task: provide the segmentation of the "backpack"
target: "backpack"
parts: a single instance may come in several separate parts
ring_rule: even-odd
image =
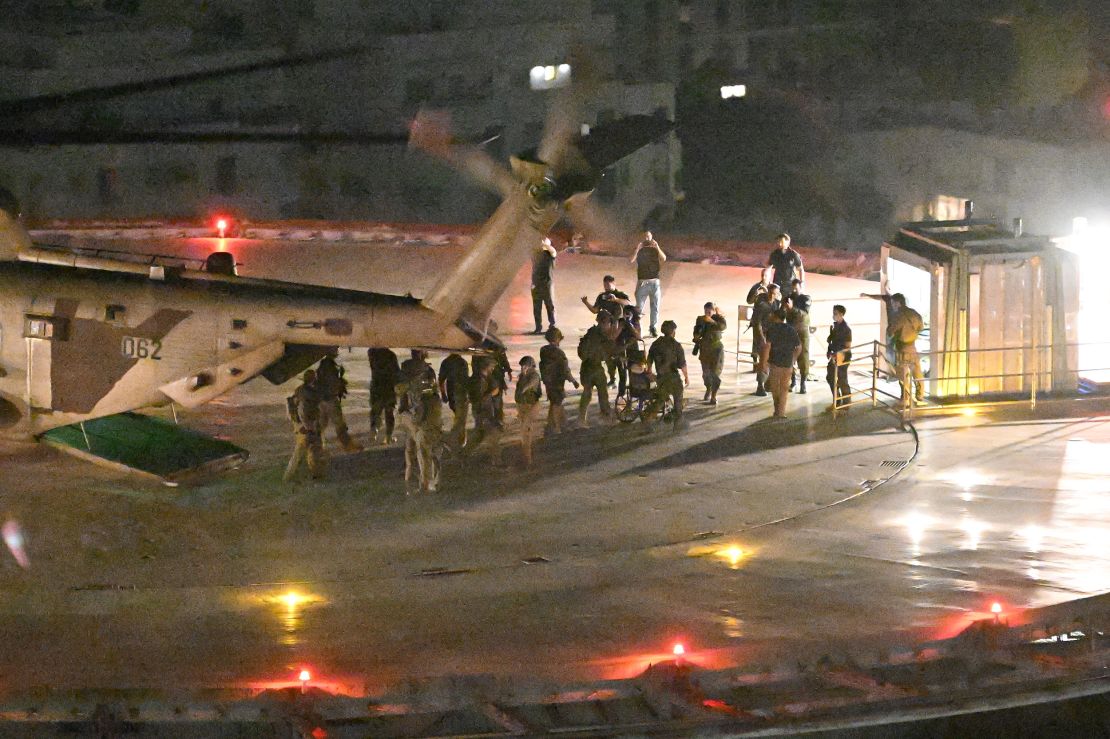
[[[904,307],[901,312],[901,319],[899,323],[899,333],[896,338],[904,345],[911,345],[916,342],[918,336],[924,327],[923,320],[920,314],[916,311],[908,307]]]
[[[345,379],[345,368],[341,367],[331,357],[325,357],[320,363],[317,374],[319,390],[328,398],[344,398],[347,393],[347,383]]]

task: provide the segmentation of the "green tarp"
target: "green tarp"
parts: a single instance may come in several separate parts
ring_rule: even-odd
[[[46,443],[91,461],[124,468],[151,476],[167,483],[173,483],[191,475],[228,469],[240,465],[249,456],[245,450],[231,443],[213,438],[164,420],[136,413],[127,412],[54,429],[45,433],[41,438]]]

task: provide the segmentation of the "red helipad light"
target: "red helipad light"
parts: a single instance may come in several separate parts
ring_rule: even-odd
[[[229,225],[228,219],[224,218],[219,218],[216,222],[216,228],[218,232],[220,238],[224,238]]]
[[[996,615],[1001,614],[1002,610],[1002,605],[998,602],[994,602],[991,606],[991,612]]]
[[[673,648],[673,653],[676,657],[684,655],[686,651],[684,645],[681,643],[676,643]]]
[[[308,682],[311,678],[311,673],[306,669],[302,669],[299,674],[298,679],[302,682]]]

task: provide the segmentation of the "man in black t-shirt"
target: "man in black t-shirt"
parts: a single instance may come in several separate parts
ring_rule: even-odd
[[[796,277],[804,283],[806,273],[799,253],[790,247],[791,239],[790,235],[784,232],[778,236],[778,246],[770,253],[765,270],[773,272],[772,281],[780,287],[783,297],[791,295],[794,290],[793,282]]]
[[[827,380],[834,399],[833,408],[846,407],[851,401],[851,391],[848,378],[848,370],[851,359],[852,334],[851,329],[845,320],[846,308],[839,304],[833,306],[833,322],[828,336],[827,351],[828,364],[827,371]]]
[[[650,320],[649,327],[650,335],[655,337],[661,299],[661,288],[660,277],[662,264],[668,259],[650,231],[645,231],[630,260],[637,268],[636,307],[641,316],[650,299]]]
[[[603,291],[597,295],[592,304],[586,296],[581,297],[583,304],[595,315],[601,310],[605,310],[615,317],[620,318],[632,305],[629,296],[615,286],[616,279],[611,275],[605,275],[603,279]]]
[[[786,311],[780,308],[771,315],[771,322],[766,331],[766,340],[761,351],[761,366],[768,376],[767,383],[772,394],[774,406],[773,419],[780,420],[786,418],[785,412],[789,391],[789,383],[793,367],[801,350],[801,341],[794,327],[786,323]]]
[[[469,398],[470,368],[465,358],[457,353],[451,353],[441,362],[439,370],[439,390],[442,402],[446,403],[453,413],[453,421],[447,440],[457,449],[464,448],[466,439],[466,427],[470,404]]]
[[[549,238],[544,238],[539,247],[533,253],[532,260],[531,293],[535,326],[534,334],[538,335],[543,333],[542,324],[542,310],[546,307],[549,326],[554,326],[556,322],[553,301],[553,274],[557,253]]]
[[[368,355],[370,370],[370,400],[371,430],[375,440],[378,441],[378,431],[384,415],[384,436],[380,443],[387,444],[392,443],[395,421],[394,413],[397,402],[396,387],[400,378],[400,368],[396,354],[390,350],[390,348],[369,348]]]

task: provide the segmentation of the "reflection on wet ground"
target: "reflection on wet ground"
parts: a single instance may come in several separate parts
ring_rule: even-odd
[[[954,634],[998,602],[1009,620],[1028,608],[1106,591],[1110,585],[1110,513],[1096,484],[1098,460],[1090,450],[1110,441],[1110,430],[1102,419],[990,426],[989,419],[923,422],[919,460],[891,483],[855,500],[769,527],[750,528],[786,505],[803,514],[818,501],[794,486],[819,475],[872,476],[855,465],[885,462],[890,450],[849,459],[849,450],[887,441],[861,416],[858,436],[831,438],[803,448],[815,464],[783,457],[783,450],[756,454],[738,470],[716,461],[677,466],[678,477],[654,473],[636,488],[612,485],[636,466],[639,455],[623,450],[598,459],[555,489],[548,478],[520,477],[520,489],[454,506],[431,500],[364,507],[351,486],[319,486],[303,493],[333,514],[271,528],[288,516],[242,488],[257,511],[250,527],[235,565],[213,580],[195,575],[129,587],[58,590],[45,581],[9,590],[1,620],[10,636],[0,659],[43,681],[67,682],[59,656],[76,651],[89,661],[80,679],[190,682],[218,677],[233,684],[308,669],[321,676],[352,676],[378,686],[406,677],[472,672],[572,678],[621,676],[680,642],[689,653],[715,667],[764,664],[856,643],[868,648]],[[686,443],[695,450],[735,433],[713,420],[696,422]],[[256,572],[260,582],[282,573],[270,586],[241,580],[242,566]],[[49,639],[57,646],[29,651],[13,647]],[[212,502],[223,498],[196,490],[180,494]],[[1022,440],[1037,435],[1035,463]],[[722,491],[743,485],[745,492],[735,497]],[[353,522],[357,510],[372,518]],[[257,568],[266,556],[273,567]],[[291,498],[280,509],[296,509]]]
[[[920,421],[921,454],[891,482],[843,503],[911,457],[915,443],[888,415],[858,408],[835,420],[816,412],[829,402],[824,387],[791,399],[792,422],[769,427],[765,399],[751,397],[752,377],[728,367],[720,407],[699,406],[695,365],[689,430],[643,435],[637,427],[576,429],[540,445],[537,470],[490,470],[480,457],[448,462],[442,495],[404,497],[399,448],[376,448],[336,459],[331,482],[282,486],[279,475],[291,441],[281,411],[288,389],[254,383],[188,417],[190,426],[231,436],[252,450],[252,463],[239,472],[193,488],[154,489],[39,448],[7,448],[0,504],[22,523],[32,568],[24,571],[10,558],[0,564],[0,672],[19,678],[2,686],[165,686],[295,684],[300,672],[370,689],[417,676],[487,673],[561,679],[629,676],[667,658],[680,643],[691,662],[711,667],[776,665],[783,659],[816,659],[833,648],[868,650],[956,633],[999,602],[1003,618],[1018,620],[1023,609],[1110,590],[1110,508],[1103,463],[1110,438],[1106,406],[1085,404],[1078,419],[1010,413]],[[365,353],[344,354],[352,387],[346,414],[356,436],[368,432]],[[512,356],[540,348],[535,338],[512,336]],[[687,287],[681,299],[692,304],[705,296]]]

